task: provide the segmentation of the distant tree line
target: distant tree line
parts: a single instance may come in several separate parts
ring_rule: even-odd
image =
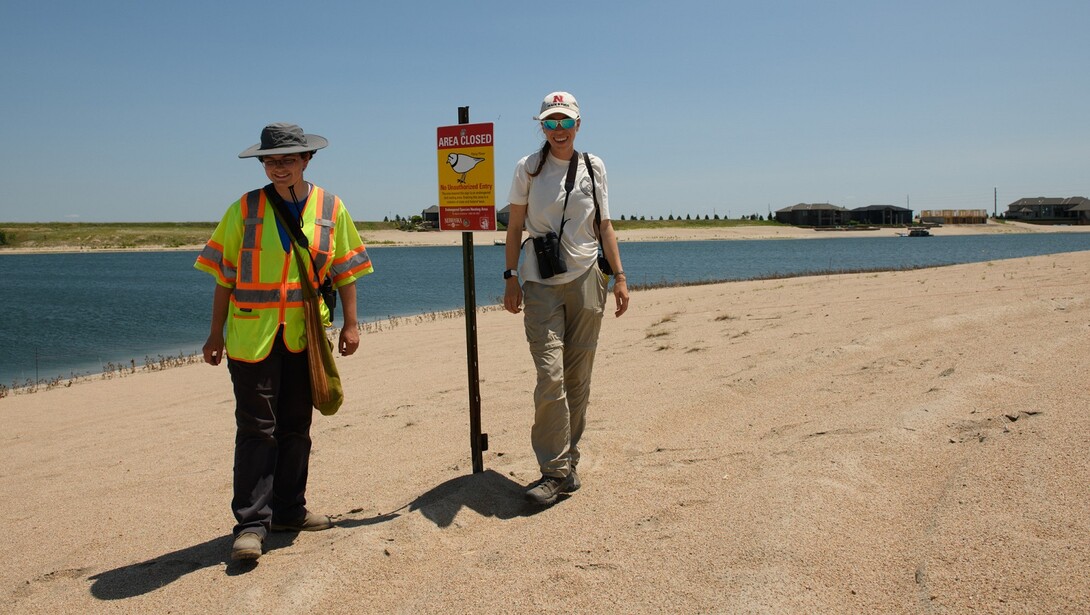
[[[717,213],[710,217],[706,213],[702,219],[699,215],[693,216],[686,214],[684,220],[690,221],[693,220],[725,220],[729,219],[725,216],[721,218]],[[764,221],[764,215],[753,214],[751,215],[742,216],[738,219],[742,220]],[[627,217],[622,214],[618,220],[623,221],[627,220],[634,221],[646,221],[645,216],[639,216],[638,218],[634,215]],[[661,221],[668,220],[666,221],[682,220],[680,215],[676,217],[671,213],[666,217],[658,216],[657,220]],[[650,220],[656,220],[653,215]],[[768,218],[771,220],[771,216]]]
[[[416,231],[425,230],[423,216],[419,215],[414,215],[406,217],[395,214],[393,223],[397,229],[405,231]],[[388,216],[384,216],[383,222],[389,223],[391,222]]]

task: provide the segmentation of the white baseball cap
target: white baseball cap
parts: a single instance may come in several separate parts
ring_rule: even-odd
[[[546,96],[541,104],[540,112],[534,119],[539,120],[543,119],[547,116],[556,113],[560,113],[574,119],[579,119],[580,116],[578,103],[575,97],[567,92],[560,91],[551,93]]]

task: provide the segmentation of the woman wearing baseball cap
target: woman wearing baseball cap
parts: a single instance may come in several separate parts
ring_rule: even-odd
[[[509,221],[507,229],[504,308],[514,314],[524,311],[524,327],[538,375],[534,396],[535,415],[531,438],[542,477],[527,487],[526,496],[533,504],[552,505],[562,493],[573,493],[581,484],[576,470],[580,459],[579,442],[584,429],[592,369],[611,274],[618,318],[628,309],[629,294],[609,210],[606,170],[601,158],[575,151],[575,140],[581,124],[578,102],[569,92],[557,91],[543,98],[537,117],[546,140],[540,150],[517,161],[509,196]],[[605,258],[599,259],[599,246]],[[523,241],[524,230],[530,237]]]

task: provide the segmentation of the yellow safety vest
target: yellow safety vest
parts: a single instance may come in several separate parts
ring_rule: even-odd
[[[196,262],[194,267],[215,275],[219,284],[233,288],[227,324],[226,340],[227,354],[233,359],[250,362],[260,361],[270,354],[278,329],[283,326],[284,343],[290,351],[299,352],[306,348],[302,291],[295,257],[284,250],[277,227],[275,209],[267,200],[263,190],[258,189],[246,194],[230,208]],[[335,224],[343,206],[337,197],[314,185],[301,215],[301,227],[307,238],[319,279],[332,275],[335,286],[340,287],[371,271],[370,261],[353,225],[351,230],[357,245],[342,246],[341,251],[349,250],[334,263],[335,245]],[[320,302],[325,323],[330,324],[330,316],[324,302]]]

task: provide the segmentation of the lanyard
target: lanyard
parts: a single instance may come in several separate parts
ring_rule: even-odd
[[[558,245],[562,237],[564,224],[566,223],[564,216],[566,212],[566,207],[571,193],[574,188],[579,156],[578,152],[573,150],[573,154],[570,161],[565,181],[565,198],[562,213],[560,229],[558,233]]]

